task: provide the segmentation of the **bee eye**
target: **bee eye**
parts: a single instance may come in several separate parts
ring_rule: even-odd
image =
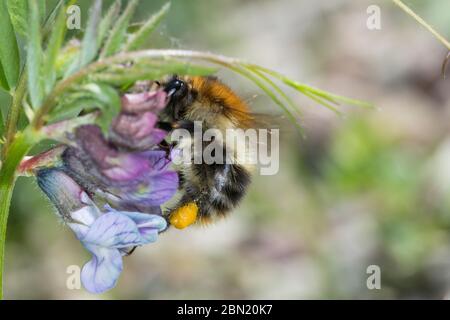
[[[167,83],[164,89],[164,90],[168,95],[169,97],[176,96],[180,98],[186,95],[187,91],[187,87],[185,82],[181,80],[177,79],[173,79]]]

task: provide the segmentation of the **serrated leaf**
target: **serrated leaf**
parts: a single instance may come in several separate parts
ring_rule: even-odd
[[[129,23],[133,15],[137,5],[138,1],[136,0],[131,0],[128,4],[125,10],[118,20],[114,27],[111,31],[103,49],[101,55],[102,58],[107,57],[116,53],[119,51],[125,40],[126,36],[126,31]]]
[[[29,22],[28,26],[29,34],[27,44],[27,60],[28,82],[29,92],[31,103],[33,108],[39,108],[43,99],[43,83],[40,72],[42,65],[43,56],[41,43],[40,22],[39,9],[36,1],[28,0],[29,12]]]
[[[104,17],[103,18],[99,26],[99,28],[97,42],[98,47],[102,47],[101,46],[107,34],[110,29],[112,24],[117,18],[120,12],[121,4],[120,0],[116,0],[110,7],[108,11]]]
[[[0,46],[0,61],[3,67],[3,71],[8,84],[8,88],[14,88],[17,82],[20,70],[20,56],[15,33],[9,16],[7,7],[6,0],[0,0],[0,38],[2,42]]]
[[[55,68],[57,57],[63,42],[65,34],[66,28],[65,24],[66,18],[65,7],[61,7],[56,18],[53,28],[46,50],[45,60],[43,68],[43,74],[46,78],[45,83],[45,90],[47,94],[50,91],[54,84],[56,79],[56,72]]]
[[[81,51],[80,56],[80,67],[85,66],[94,59],[97,54],[98,50],[97,32],[101,17],[102,4],[102,0],[95,0],[94,4],[90,7],[89,16],[87,23],[86,30],[83,38]]]
[[[24,36],[28,35],[27,34],[27,29],[28,9],[28,5],[27,1],[21,0],[7,0],[8,9],[12,23],[16,32]]]
[[[166,3],[163,7],[148,20],[136,33],[131,36],[124,49],[124,51],[131,51],[140,48],[151,34],[155,30],[159,24],[167,14],[170,8],[170,3]]]

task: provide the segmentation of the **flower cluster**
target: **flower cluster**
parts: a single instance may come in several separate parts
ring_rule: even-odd
[[[157,146],[168,133],[156,127],[158,119],[157,113],[166,106],[166,94],[162,91],[125,94],[122,98],[122,111],[113,121],[107,139],[99,127],[91,124],[78,126],[67,136],[69,141],[61,153],[61,160],[57,165],[39,169],[36,174],[38,184],[55,206],[62,219],[72,230],[87,250],[92,254],[92,258],[82,269],[81,278],[83,286],[89,291],[95,293],[103,292],[114,287],[122,270],[122,257],[138,246],[156,241],[158,234],[167,228],[167,224],[161,213],[161,205],[167,201],[176,193],[178,186],[178,174],[170,168],[171,162],[165,151]]]

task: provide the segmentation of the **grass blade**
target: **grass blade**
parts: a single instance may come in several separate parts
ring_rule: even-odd
[[[31,103],[33,108],[37,108],[41,105],[43,97],[43,88],[41,74],[41,69],[43,57],[41,44],[40,21],[39,9],[36,1],[28,0],[29,12],[29,26],[28,24],[29,35],[27,45],[27,60],[28,80],[28,84]]]
[[[131,36],[124,49],[126,51],[130,51],[135,50],[141,47],[145,44],[145,42],[152,32],[157,28],[159,24],[167,14],[170,8],[170,3],[166,3],[163,7],[148,20],[136,33]]]
[[[0,45],[0,62],[3,67],[3,71],[8,84],[8,88],[12,88],[16,86],[20,70],[20,57],[17,42],[16,36],[11,21],[8,11],[6,0],[0,0],[0,38],[2,42],[2,45]]]
[[[43,69],[43,74],[46,78],[45,83],[45,90],[47,94],[55,83],[56,75],[55,67],[57,56],[62,45],[64,38],[66,30],[65,21],[66,15],[64,6],[60,8],[53,27],[53,32],[51,33],[47,48],[46,49],[46,55],[44,64]]]
[[[286,114],[288,117],[294,124],[298,130],[301,135],[304,136],[303,128],[301,126],[298,118],[289,110],[272,90],[263,82],[256,76],[251,73],[247,68],[241,67],[231,66],[231,65],[227,67],[239,74],[240,74],[250,80],[270,97]]]
[[[86,65],[94,59],[97,54],[98,50],[97,32],[101,17],[102,4],[102,0],[96,0],[94,4],[91,6],[87,23],[85,34],[83,38],[81,51],[80,56],[80,68]]]
[[[102,51],[101,56],[102,58],[110,56],[115,53],[119,51],[126,38],[126,33],[129,22],[131,19],[137,6],[138,0],[131,0],[127,6],[125,10],[118,20],[111,32]]]
[[[396,5],[400,7],[403,11],[409,15],[425,28],[439,41],[449,50],[450,50],[450,41],[449,41],[443,36],[433,28],[433,27],[417,14],[410,8],[400,0],[392,0]]]
[[[324,99],[315,95],[308,91],[301,91],[302,95],[303,94],[312,100],[325,107],[339,115],[342,115],[342,113],[334,106]]]
[[[306,92],[314,96],[318,97],[338,106],[340,102],[348,105],[353,106],[368,108],[373,108],[373,104],[363,101],[342,96],[331,93],[311,86],[299,83],[279,73],[269,69],[260,66],[254,65],[249,65],[273,77],[278,79],[282,82],[294,89],[306,95]]]
[[[100,48],[113,22],[115,21],[119,14],[121,6],[121,2],[118,0],[116,0],[110,7],[108,11],[104,17],[103,18],[99,26],[99,28],[97,42],[98,47]]]
[[[300,110],[289,97],[285,92],[268,77],[265,74],[258,70],[253,68],[251,68],[247,69],[254,73],[259,77],[266,82],[287,102],[291,109],[292,109],[297,113],[299,117],[302,117],[302,114]]]
[[[338,105],[341,103],[351,106],[366,108],[372,108],[374,107],[372,103],[367,102],[342,96],[338,95],[328,92],[322,90],[314,87],[298,83],[290,79],[286,79],[285,83],[289,85],[293,88],[298,90],[303,93],[308,92],[312,94],[335,104]]]

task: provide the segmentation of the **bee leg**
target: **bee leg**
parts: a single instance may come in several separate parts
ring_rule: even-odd
[[[172,146],[173,145],[169,144],[166,140],[161,141],[158,145],[161,149],[163,149],[167,151],[171,151],[170,150]]]

